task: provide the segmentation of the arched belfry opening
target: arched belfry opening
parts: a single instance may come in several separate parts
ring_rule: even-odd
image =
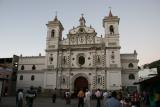
[[[54,38],[55,34],[55,30],[52,30],[51,33],[51,38]]]
[[[114,29],[113,25],[110,25],[109,30],[110,30],[110,34],[114,34]]]
[[[78,93],[79,90],[82,89],[85,91],[87,88],[88,90],[88,80],[84,77],[82,76],[80,76],[76,78],[74,82],[74,92],[77,93]]]

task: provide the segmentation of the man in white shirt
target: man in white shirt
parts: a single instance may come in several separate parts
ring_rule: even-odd
[[[87,88],[85,94],[85,99],[86,107],[90,107],[90,100],[91,94],[89,90]]]
[[[107,100],[108,96],[108,92],[106,91],[104,91],[103,96],[103,103],[104,105]]]
[[[18,96],[18,107],[23,107],[23,90],[21,89],[19,89]]]

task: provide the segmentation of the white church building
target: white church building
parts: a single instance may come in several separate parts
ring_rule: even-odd
[[[56,15],[53,20],[48,22],[47,27],[48,29],[46,39],[46,47],[45,51],[46,55],[44,56],[38,55],[40,56],[19,56],[19,65],[17,77],[17,89],[20,88],[27,89],[31,86],[37,87],[41,87],[43,91],[48,90],[52,90],[56,88],[58,90],[69,90],[72,92],[77,92],[81,88],[85,89],[87,88],[92,91],[97,89],[106,90],[134,89],[138,87],[132,84],[138,81],[138,66],[137,52],[121,54],[120,51],[121,47],[119,39],[120,38],[119,29],[119,24],[120,18],[117,16],[113,16],[111,10],[108,15],[103,18],[103,25],[105,34],[101,35],[102,36],[97,36],[96,30],[90,26],[86,26],[86,21],[83,15],[79,18],[79,26],[75,27],[68,31],[67,38],[63,39],[62,32],[64,29],[62,23],[58,19]]]

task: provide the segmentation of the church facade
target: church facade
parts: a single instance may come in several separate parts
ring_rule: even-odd
[[[138,80],[138,64],[137,53],[135,50],[133,53],[121,54],[120,51],[121,47],[119,41],[119,20],[118,16],[113,16],[111,10],[109,14],[103,18],[103,25],[105,33],[104,35],[98,36],[95,30],[92,26],[87,26],[86,21],[83,15],[79,18],[79,26],[71,28],[68,33],[65,39],[62,36],[62,32],[64,29],[62,23],[58,19],[56,15],[54,20],[48,22],[47,27],[48,28],[46,40],[46,50],[45,48],[46,55],[44,56],[38,55],[40,56],[20,56],[19,61],[19,68],[17,78],[17,88],[21,88],[25,89],[31,86],[40,87],[44,90],[52,90],[56,88],[58,90],[69,90],[72,92],[77,92],[80,88],[92,90],[100,89],[105,90],[135,89],[138,88],[132,84]]]

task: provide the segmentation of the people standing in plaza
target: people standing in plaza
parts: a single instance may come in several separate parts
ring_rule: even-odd
[[[97,98],[97,103],[96,107],[100,107],[101,105],[100,101],[101,97],[101,94],[100,89],[97,89],[96,93],[95,91],[96,100]]]
[[[66,104],[70,104],[71,102],[71,96],[69,91],[67,91],[66,90],[65,95]]]
[[[155,94],[155,103],[156,107],[160,107],[160,91],[157,91]]]
[[[56,93],[56,87],[54,91],[53,90],[52,99],[52,103],[55,103],[56,101],[56,96],[57,98]]]
[[[33,87],[30,87],[30,90],[27,91],[26,98],[27,107],[33,107],[33,102],[36,95],[33,89]]]
[[[52,99],[52,103],[55,103],[56,101],[56,94],[57,93],[53,92]]]
[[[91,103],[90,100],[91,94],[89,90],[87,89],[86,88],[85,97],[85,103],[86,107],[91,107],[90,104]]]
[[[23,107],[23,97],[24,99],[23,90],[21,89],[18,90],[17,103],[18,107]]]
[[[135,105],[136,107],[140,107],[140,95],[137,90],[133,92],[131,100],[132,101],[132,105]]]
[[[104,107],[122,107],[122,106],[119,100],[117,100],[117,94],[114,90],[111,95],[111,99],[110,97],[106,102]]]
[[[78,107],[84,107],[84,95],[85,97],[83,90],[82,88],[78,93],[77,97],[78,95]]]
[[[107,100],[109,95],[108,94],[107,90],[106,89],[103,93],[103,106]]]

